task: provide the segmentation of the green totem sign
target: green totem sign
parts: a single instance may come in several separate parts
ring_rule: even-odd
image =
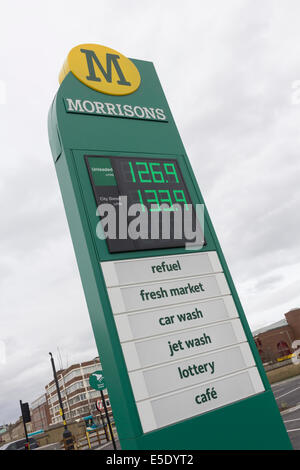
[[[94,333],[122,449],[290,449],[291,445],[269,384],[202,196],[152,62],[129,59],[109,48],[92,44],[84,44],[71,49],[60,75],[60,87],[49,111],[49,139]]]

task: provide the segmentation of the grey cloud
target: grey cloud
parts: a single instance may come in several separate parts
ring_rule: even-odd
[[[48,109],[58,86],[57,76],[67,53],[74,45],[89,41],[108,45],[131,57],[153,60],[192,164],[251,326],[255,327],[281,319],[286,309],[300,304],[298,291],[299,239],[299,134],[300,106],[291,106],[291,83],[300,77],[299,2],[244,1],[189,2],[185,5],[167,0],[163,2],[153,0],[149,5],[131,0],[101,6],[95,1],[89,2],[96,15],[84,15],[81,1],[72,1],[72,8],[61,2],[41,3],[30,1],[19,4],[17,16],[13,5],[4,6],[0,19],[1,44],[8,44],[0,50],[0,58],[8,96],[7,103],[0,107],[1,126],[0,193],[1,216],[0,223],[0,336],[7,344],[7,366],[0,366],[0,422],[18,418],[18,399],[31,401],[42,392],[51,375],[48,352],[59,347],[70,363],[94,357],[97,353],[48,142],[46,121]],[[93,19],[99,13],[106,20],[99,23]],[[34,8],[36,21],[29,14]]]

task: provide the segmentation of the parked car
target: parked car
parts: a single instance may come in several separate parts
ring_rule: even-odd
[[[22,439],[7,443],[0,447],[0,450],[25,450],[26,439],[24,438]],[[30,450],[35,449],[39,446],[38,445],[35,439],[31,437],[30,436],[29,440]]]

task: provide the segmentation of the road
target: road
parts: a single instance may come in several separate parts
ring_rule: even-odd
[[[102,446],[100,446],[94,449],[95,450],[114,450],[112,442],[108,442],[110,443],[107,443]],[[120,444],[118,439],[117,441],[116,439],[116,444],[117,450],[121,450]]]
[[[300,375],[282,382],[272,385],[272,389],[276,400],[280,410],[282,410],[282,417],[294,450],[300,450]]]

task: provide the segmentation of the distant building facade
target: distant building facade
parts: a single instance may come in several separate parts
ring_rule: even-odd
[[[3,425],[0,425],[0,443],[5,442],[5,435],[6,435],[8,431],[7,426]]]
[[[300,308],[298,308],[290,311],[285,314],[285,319],[262,328],[253,332],[253,337],[263,363],[279,361],[291,355],[294,350],[291,344],[296,340],[300,340]]]
[[[102,369],[99,358],[98,357],[93,360],[72,365],[65,369],[56,371],[66,419],[70,421],[91,415],[96,416],[100,414],[96,407],[96,403],[100,398],[100,392],[92,389],[89,385],[89,376],[96,371]],[[53,379],[46,387],[46,396],[49,410],[50,424],[51,425],[63,422],[60,413],[60,407],[55,383]],[[108,412],[111,418],[112,413],[108,394],[106,388],[103,391]]]
[[[21,416],[14,424],[11,424],[7,426],[7,430],[1,436],[3,442],[9,442],[21,439],[25,437],[25,434],[23,420]],[[27,423],[26,424],[26,428],[28,433],[32,432],[32,426],[31,422]]]
[[[43,394],[31,403],[31,416],[32,432],[37,431],[43,429],[47,429],[51,421],[50,416],[49,408],[46,394]]]

